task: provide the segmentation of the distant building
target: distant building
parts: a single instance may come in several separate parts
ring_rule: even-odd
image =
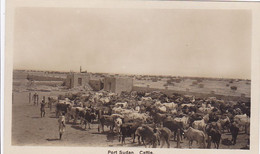
[[[131,92],[133,88],[133,78],[125,77],[105,77],[104,82],[104,90],[107,91],[116,93],[120,94],[123,91]]]
[[[89,82],[90,78],[89,74],[85,73],[71,73],[67,76],[65,84],[68,88],[82,87],[89,86]]]

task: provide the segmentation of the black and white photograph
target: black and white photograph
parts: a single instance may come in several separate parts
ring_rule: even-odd
[[[249,151],[252,147],[252,124],[255,131],[254,121],[259,119],[252,119],[252,115],[259,114],[252,110],[252,83],[253,45],[253,14],[251,9],[189,9],[164,7],[152,7],[16,7],[13,14],[12,57],[10,117],[11,146],[20,147],[28,146],[33,147],[43,146],[48,147],[120,148],[133,148],[147,150],[141,154],[152,154],[151,149],[167,149],[184,151],[189,150],[226,150]],[[107,150],[107,154],[133,154],[125,149],[119,152]]]

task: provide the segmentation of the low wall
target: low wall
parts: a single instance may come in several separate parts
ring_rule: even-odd
[[[55,87],[62,86],[63,82],[64,81],[35,81],[34,80],[33,85],[38,86],[48,86]]]
[[[159,91],[169,96],[169,95],[173,95],[171,94],[175,93],[183,95],[191,95],[197,97],[195,98],[200,98],[217,97],[215,98],[220,99],[228,101],[241,101],[250,102],[250,98],[248,97],[229,96],[220,95],[216,94],[212,94],[200,93],[184,91],[178,91],[166,89],[162,89],[156,88],[145,87],[133,86],[133,91],[142,92],[146,92]]]
[[[32,75],[28,75],[27,78],[28,80],[41,81],[65,81],[66,79],[65,78],[61,78],[46,76],[40,76]]]

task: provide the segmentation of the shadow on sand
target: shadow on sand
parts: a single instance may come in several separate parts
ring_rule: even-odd
[[[49,116],[49,118],[58,118],[55,116]]]
[[[37,119],[42,117],[32,117],[30,118]]]
[[[73,125],[70,127],[73,128],[77,130],[87,131],[85,130],[87,129],[83,129],[81,126]]]
[[[111,134],[111,131],[103,131],[105,132],[99,131],[101,132],[94,132],[90,134],[101,134],[106,135]]]
[[[77,124],[72,121],[66,121],[66,124],[77,125]]]
[[[58,138],[54,138],[56,139],[45,139],[48,141],[59,141],[61,139]]]

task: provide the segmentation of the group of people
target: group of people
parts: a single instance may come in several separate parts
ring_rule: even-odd
[[[33,94],[29,93],[29,105],[31,102],[31,97],[35,106],[36,104],[38,106],[39,99],[39,95],[36,93],[32,95],[34,96],[30,96]]]
[[[52,102],[50,97],[48,97],[48,102],[45,101],[45,97],[44,95],[40,103],[40,107],[41,117],[45,117],[45,110],[46,104],[48,104],[48,108],[50,108],[50,112],[52,110],[52,106],[53,102]],[[38,104],[39,100],[39,96],[38,93],[34,93],[33,96],[30,92],[29,95],[29,103],[31,103],[31,98],[33,102],[33,104],[38,106],[39,102]]]
[[[53,102],[52,102],[50,97],[48,97],[48,102],[45,101],[45,97],[44,95],[40,103],[40,112],[41,118],[44,117],[45,117],[46,109],[45,111],[46,105],[47,103],[48,105],[48,109],[49,107],[51,112],[52,108]],[[60,115],[58,120],[59,126],[59,139],[61,140],[63,133],[64,135],[65,129],[65,115],[63,114],[61,116]],[[29,103],[31,103],[31,98],[33,102],[33,104],[38,106],[39,98],[39,97],[38,93],[34,93],[33,96],[30,92],[29,95]]]

